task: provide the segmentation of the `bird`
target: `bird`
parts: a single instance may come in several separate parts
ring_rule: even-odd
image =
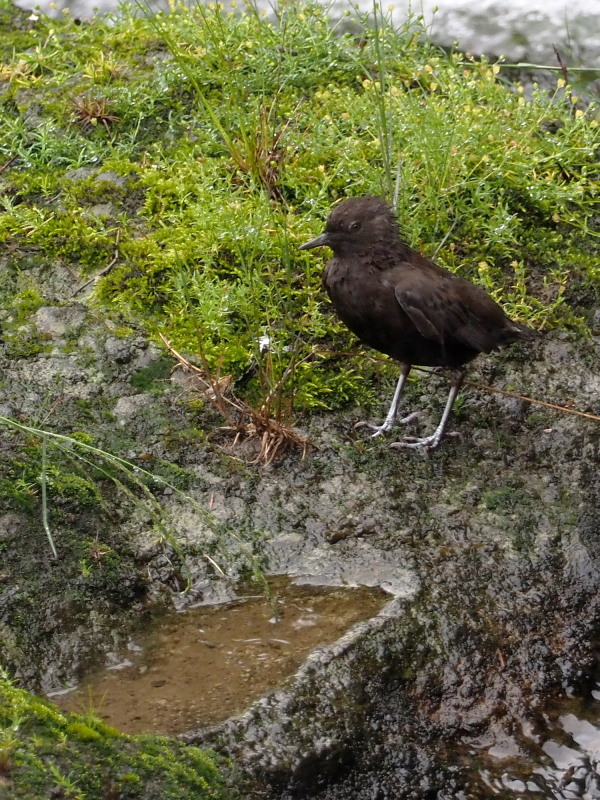
[[[533,339],[536,333],[530,328],[509,318],[498,304],[480,287],[441,267],[431,259],[410,247],[402,238],[395,214],[387,202],[379,197],[369,195],[344,199],[331,211],[322,234],[300,246],[300,251],[326,246],[333,250],[333,257],[326,263],[322,278],[324,287],[340,319],[365,344],[397,360],[401,366],[400,375],[387,416],[382,424],[357,423],[372,429],[374,438],[388,433],[395,425],[399,402],[413,366],[443,367],[452,369],[452,379],[445,407],[438,426],[431,435],[420,438],[407,436],[389,447],[434,450],[444,438],[451,412],[465,376],[466,365],[479,355],[518,341]],[[397,421],[400,425],[419,416],[417,411]]]

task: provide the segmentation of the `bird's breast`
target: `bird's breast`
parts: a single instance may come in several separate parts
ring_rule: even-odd
[[[385,321],[401,313],[395,298],[393,283],[378,270],[371,270],[363,265],[356,266],[351,261],[332,259],[326,267],[323,278],[325,288],[338,315],[347,326],[365,342],[375,347],[380,346],[381,335],[386,325]]]

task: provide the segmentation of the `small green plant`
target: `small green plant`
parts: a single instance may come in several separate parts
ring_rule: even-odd
[[[197,748],[164,738],[149,735],[125,736],[90,715],[64,714],[50,702],[35,697],[16,687],[4,672],[0,680],[0,785],[4,794],[12,800],[44,800],[52,795],[67,800],[106,800],[107,786],[114,787],[115,795],[177,797],[183,800],[225,800],[226,792],[213,756]]]
[[[77,786],[78,781],[72,777],[72,771],[65,776],[55,764],[49,763],[49,769],[51,774],[54,779],[55,785],[54,791],[59,790],[61,795],[67,800],[85,800],[84,794]]]
[[[355,349],[356,343],[330,312],[320,286],[320,264],[297,250],[298,244],[318,232],[332,206],[343,196],[382,192],[394,205],[407,242],[492,292],[512,316],[539,328],[566,327],[585,333],[584,310],[598,297],[598,152],[600,132],[595,104],[583,107],[560,69],[553,92],[506,84],[513,66],[439,49],[430,43],[422,18],[396,28],[377,2],[370,14],[352,13],[333,25],[322,7],[312,3],[285,3],[271,20],[249,5],[243,13],[229,14],[218,6],[173,4],[167,13],[139,15],[126,8],[112,21],[77,27],[73,21],[40,18],[18,47],[5,51],[2,71],[7,87],[0,102],[0,155],[13,160],[5,172],[0,239],[17,274],[33,249],[74,271],[99,276],[94,301],[133,318],[157,338],[162,332],[176,350],[209,375],[229,378],[236,398],[256,412],[290,426],[298,413],[372,401],[381,374],[368,359],[335,356]],[[23,90],[35,91],[38,120],[30,127],[23,121]],[[139,373],[133,385],[143,391],[153,376]],[[14,341],[35,356],[44,342],[31,344]],[[73,125],[73,97],[79,98],[79,124]],[[358,33],[341,33],[348,20]],[[110,207],[96,214],[99,201]]]
[[[77,120],[81,125],[82,129],[86,131],[94,127],[102,125],[109,135],[111,126],[120,120],[116,114],[110,113],[108,98],[95,98],[89,95],[84,95],[74,99],[73,104]]]

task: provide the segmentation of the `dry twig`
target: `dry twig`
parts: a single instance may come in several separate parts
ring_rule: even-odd
[[[0,167],[0,174],[1,174],[11,167],[14,162],[18,159],[18,155],[16,154],[12,156],[1,166]]]
[[[258,455],[251,463],[261,463],[265,466],[271,464],[278,454],[291,447],[300,448],[303,459],[312,442],[289,426],[270,414],[270,404],[273,397],[280,389],[294,367],[288,367],[277,383],[270,391],[259,411],[233,395],[231,376],[220,377],[211,375],[206,366],[202,369],[194,365],[177,351],[163,335],[159,334],[161,339],[167,348],[185,370],[194,374],[213,405],[225,418],[227,424],[218,429],[234,433],[233,446],[237,445],[242,438],[258,439],[260,444]]]
[[[113,257],[109,264],[99,272],[81,285],[73,291],[72,296],[73,298],[92,283],[96,282],[102,277],[108,275],[117,263],[119,258],[120,229],[117,229],[115,240],[115,248]]]
[[[109,112],[109,102],[107,98],[95,98],[89,95],[84,95],[75,98],[73,102],[76,118],[81,125],[84,131],[99,124],[103,126],[107,133],[110,134],[110,125],[119,121],[119,117]]]

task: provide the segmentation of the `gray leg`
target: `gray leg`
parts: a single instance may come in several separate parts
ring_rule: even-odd
[[[408,448],[413,449],[422,448],[427,451],[435,449],[440,443],[444,437],[453,406],[464,379],[465,375],[465,370],[459,370],[456,374],[452,382],[444,411],[439,424],[434,433],[429,436],[424,438],[406,437],[401,441],[389,444],[391,448],[402,449]]]
[[[401,372],[394,394],[388,413],[383,423],[379,426],[366,422],[359,422],[353,427],[356,429],[366,427],[373,431],[372,438],[375,438],[388,432],[395,425],[398,405],[411,369],[411,365],[402,365]],[[416,412],[398,421],[401,425],[410,421],[416,417],[418,412]]]

